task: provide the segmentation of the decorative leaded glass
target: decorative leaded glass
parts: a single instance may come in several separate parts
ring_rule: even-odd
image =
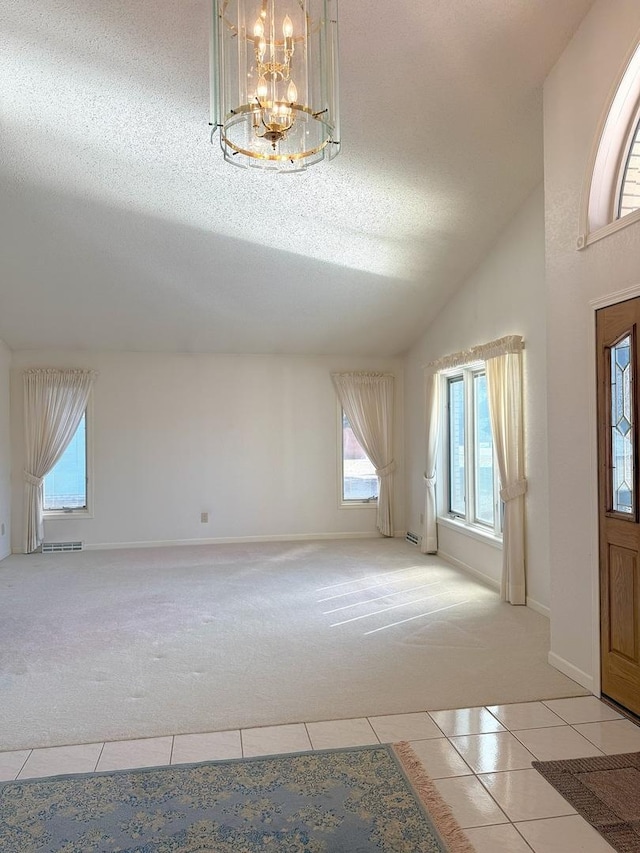
[[[631,336],[628,335],[611,348],[611,443],[612,509],[617,512],[633,515],[635,506],[634,484],[635,480],[634,461],[634,411],[631,369],[632,369]]]

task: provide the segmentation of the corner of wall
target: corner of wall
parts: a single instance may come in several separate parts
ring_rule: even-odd
[[[11,553],[11,453],[10,430],[10,373],[12,357],[11,351],[1,339],[0,342],[0,561]]]
[[[406,394],[405,398],[406,472],[406,527],[417,532],[424,501],[423,475],[425,460],[424,372],[422,366],[432,360],[510,334],[522,334],[525,339],[525,415],[526,466],[529,485],[527,508],[527,580],[530,597],[539,608],[548,608],[550,598],[550,584],[548,550],[549,532],[547,509],[548,504],[546,395],[547,375],[544,203],[544,187],[541,183],[533,189],[497,240],[469,277],[461,285],[422,336],[405,356]],[[500,553],[492,550],[483,562],[478,553],[472,555],[464,535],[452,534],[443,545],[447,556],[496,578],[501,570]]]

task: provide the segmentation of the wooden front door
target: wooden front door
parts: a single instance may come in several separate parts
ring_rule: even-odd
[[[601,692],[636,714],[640,714],[640,525],[638,483],[639,412],[640,342],[640,297],[600,309],[596,314],[599,499],[600,616],[601,628]]]

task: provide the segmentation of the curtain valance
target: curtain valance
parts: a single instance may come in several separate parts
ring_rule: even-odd
[[[509,335],[496,340],[455,353],[444,356],[425,365],[425,369],[429,369],[435,372],[463,366],[478,361],[483,361],[506,354],[521,352],[524,348],[523,336],[515,335]]]

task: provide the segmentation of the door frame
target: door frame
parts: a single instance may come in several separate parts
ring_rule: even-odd
[[[598,429],[597,406],[597,380],[596,369],[597,357],[596,334],[596,311],[640,296],[640,283],[622,290],[588,301],[589,319],[589,415],[591,458],[590,472],[591,492],[591,516],[593,520],[591,538],[591,552],[592,556],[591,581],[593,607],[592,612],[592,690],[595,695],[601,696],[601,644],[600,619],[601,615],[600,594],[599,517],[598,472]]]

